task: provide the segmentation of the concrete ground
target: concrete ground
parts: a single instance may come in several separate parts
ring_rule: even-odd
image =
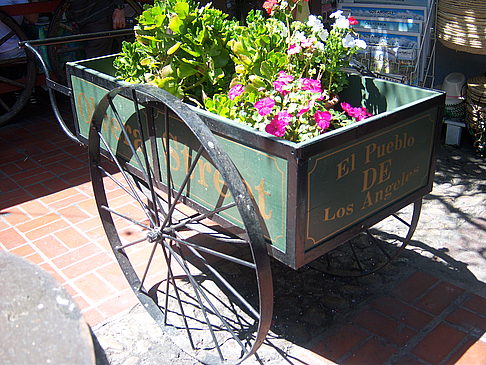
[[[308,267],[295,271],[273,262],[275,298],[273,323],[270,334],[257,355],[244,362],[250,364],[451,364],[486,365],[486,165],[472,152],[469,139],[464,134],[461,148],[441,144],[433,192],[425,196],[419,224],[411,243],[400,258],[375,275],[357,279],[341,279],[325,275]],[[89,179],[86,149],[73,143],[60,131],[46,102],[29,107],[18,119],[0,129],[0,248],[24,258],[46,270],[71,294],[94,333],[99,346],[98,362],[123,365],[144,364],[200,364],[184,345],[158,326],[136,300],[117,266],[97,214]]]

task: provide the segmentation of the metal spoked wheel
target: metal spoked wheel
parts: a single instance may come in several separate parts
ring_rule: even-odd
[[[320,258],[309,265],[312,268],[334,276],[345,277],[359,277],[372,274],[383,268],[400,255],[410,241],[415,231],[419,218],[423,199],[419,199],[368,229],[364,232],[324,255]]]
[[[0,60],[0,126],[8,122],[23,109],[28,102],[33,90],[36,80],[36,73],[37,71],[35,58],[30,52],[26,51],[22,57],[19,57]],[[28,39],[24,32],[16,21],[12,18],[4,13],[0,12],[0,20],[8,29],[7,33],[0,41],[0,47],[9,40],[16,37],[20,40],[26,40]]]
[[[57,80],[64,84],[66,83],[65,66],[66,62],[86,59],[83,42],[70,42],[57,45],[52,45],[47,48],[49,64],[53,73]],[[47,34],[47,38],[66,36],[80,34],[79,27],[73,19],[70,12],[71,4],[71,0],[63,0],[56,9],[50,22]],[[140,15],[142,11],[141,6],[134,0],[125,0],[125,15],[127,28],[133,27],[136,17]]]
[[[190,353],[205,363],[238,363],[254,353],[264,340],[270,327],[273,303],[271,270],[262,228],[256,208],[238,172],[211,132],[201,119],[179,100],[162,90],[144,85],[118,88],[107,94],[99,103],[93,116],[89,138],[90,165],[93,187],[100,216],[113,251],[130,285],[153,318],[183,344],[182,349],[191,349]],[[127,99],[123,100],[124,109],[119,102],[128,97],[134,109],[126,110]],[[105,155],[115,164],[108,164]]]

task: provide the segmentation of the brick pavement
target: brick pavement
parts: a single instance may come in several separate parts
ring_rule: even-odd
[[[98,216],[91,189],[85,148],[71,142],[54,122],[49,110],[39,109],[0,129],[0,248],[25,258],[51,273],[69,292],[78,304],[87,322],[92,326],[98,326],[125,313],[136,304],[136,300],[125,281],[113,257]],[[307,345],[299,343],[285,361],[291,363],[324,364],[328,363],[349,364],[486,364],[486,299],[466,285],[459,285],[434,271],[414,269],[410,276],[394,283],[390,289],[380,295],[369,298],[364,304],[350,310],[345,316],[314,336]]]

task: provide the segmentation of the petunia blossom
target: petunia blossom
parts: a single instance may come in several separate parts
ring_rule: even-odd
[[[302,48],[299,44],[290,44],[288,48],[287,53],[289,55],[297,54],[301,52]]]
[[[322,89],[320,80],[317,80],[308,78],[305,78],[301,79],[302,90],[308,90],[315,93],[322,93]]]
[[[232,100],[233,100],[244,92],[244,88],[243,85],[239,84],[237,84],[231,88],[228,93],[228,97]]]
[[[286,127],[290,122],[293,116],[286,111],[282,111],[277,113],[269,124],[265,127],[265,132],[269,133],[278,137],[282,137],[284,136],[286,131]]]
[[[325,130],[330,127],[330,121],[332,118],[331,112],[327,111],[319,111],[319,110],[315,112],[314,117],[316,123],[320,129]]]
[[[274,105],[275,105],[275,101],[272,99],[268,97],[261,99],[254,104],[254,106],[257,110],[259,114],[263,116],[267,115],[271,112]]]
[[[286,84],[287,84],[293,81],[294,77],[292,75],[285,73],[287,72],[281,71],[278,73],[278,77],[277,80],[282,82]]]

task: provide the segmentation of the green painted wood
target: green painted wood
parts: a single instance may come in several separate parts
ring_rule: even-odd
[[[305,250],[313,249],[317,244],[321,244],[334,235],[358,223],[367,217],[409,194],[427,185],[431,161],[437,110],[435,107],[422,114],[408,118],[403,122],[373,133],[362,138],[309,158],[307,178],[308,205]]]

